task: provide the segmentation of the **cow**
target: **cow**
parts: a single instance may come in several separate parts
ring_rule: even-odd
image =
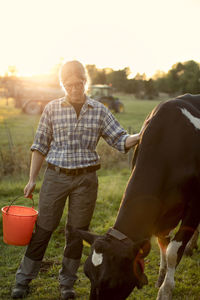
[[[160,249],[161,259],[157,284],[159,288],[157,300],[167,300],[172,299],[172,293],[175,285],[174,278],[175,270],[181,259],[187,244],[200,222],[200,95],[185,94],[161,103],[154,109],[144,124],[144,130],[133,158],[134,166],[125,190],[114,226],[104,235],[100,236],[87,231],[80,231],[81,237],[91,244],[91,252],[84,265],[84,271],[91,283],[90,300],[125,300],[135,287],[139,288],[148,283],[144,270],[144,259],[150,251],[151,247],[150,238],[156,235]],[[172,239],[170,234],[174,228],[178,228]]]

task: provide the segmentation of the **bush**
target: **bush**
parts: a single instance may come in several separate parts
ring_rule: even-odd
[[[128,167],[128,154],[125,154],[121,153],[115,149],[106,144],[107,143],[102,140],[101,139],[97,147],[97,151],[101,159],[101,165],[103,169],[121,169]]]

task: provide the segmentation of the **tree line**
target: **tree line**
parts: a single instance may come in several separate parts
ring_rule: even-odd
[[[179,62],[173,65],[170,70],[166,73],[159,71],[152,78],[147,79],[145,74],[139,74],[138,72],[134,78],[130,78],[131,71],[129,67],[119,70],[115,70],[108,68],[98,69],[95,64],[86,65],[89,80],[89,84],[108,84],[112,86],[116,92],[130,93],[135,95],[138,99],[155,99],[161,93],[166,93],[170,96],[174,96],[186,93],[196,94],[200,93],[200,64],[192,60],[184,62]],[[25,98],[31,90],[36,93],[40,86],[44,90],[49,88],[60,89],[59,76],[58,76],[60,67],[62,63],[61,61],[60,63],[56,65],[50,74],[44,76],[42,75],[37,75],[30,80],[30,78],[18,77],[17,74],[16,67],[12,66],[8,68],[8,74],[0,78],[0,96],[13,97],[16,99],[21,99],[24,94]]]
[[[116,91],[135,94],[139,98],[144,98],[153,99],[159,95],[159,93],[166,93],[172,96],[180,94],[189,93],[196,94],[200,93],[200,64],[192,60],[183,62],[184,63],[179,62],[173,65],[171,69],[166,73],[162,72],[158,72],[152,77],[154,78],[147,79],[145,74],[138,74],[133,78],[129,79],[130,69],[127,67],[121,70],[116,71],[110,68],[99,69],[94,65],[86,65],[86,67],[91,84],[111,84]]]

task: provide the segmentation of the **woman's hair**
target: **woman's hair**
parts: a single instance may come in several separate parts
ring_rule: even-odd
[[[71,77],[72,76],[76,76],[81,79],[83,80],[87,80],[86,71],[84,67],[79,61],[75,60],[71,61],[69,61],[63,64],[60,71],[60,82],[62,86],[64,82],[64,81]]]

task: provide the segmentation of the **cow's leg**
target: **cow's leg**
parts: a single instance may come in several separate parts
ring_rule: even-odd
[[[182,256],[184,252],[184,250],[188,242],[192,236],[194,232],[194,231],[198,224],[194,224],[196,223],[195,218],[193,219],[189,216],[187,216],[187,217],[182,223],[177,233],[173,239],[169,244],[167,248],[166,253],[167,269],[165,278],[160,288],[158,293],[157,300],[171,300],[172,298],[172,292],[174,288],[175,284],[174,279],[175,270],[180,261]]]
[[[99,289],[92,286],[91,289],[90,294],[90,296],[89,300],[99,300],[100,299],[99,294]]]
[[[176,242],[178,241],[174,240],[169,243],[169,244],[166,251],[166,256],[167,268],[165,278],[160,288],[158,293],[157,300],[168,300],[172,299],[172,292],[174,288],[175,285],[174,280],[174,275],[177,262],[178,252],[182,244],[181,242]]]
[[[160,263],[158,279],[155,286],[158,288],[161,286],[164,280],[166,273],[167,266],[166,255],[166,250],[168,245],[170,241],[170,237],[168,236],[164,236],[166,237],[158,237],[158,243],[160,250]]]
[[[184,254],[188,256],[192,256],[193,252],[193,250],[198,248],[197,241],[198,241],[198,237],[200,232],[200,223],[198,227],[195,231],[192,237],[187,244],[186,248],[185,249]]]

